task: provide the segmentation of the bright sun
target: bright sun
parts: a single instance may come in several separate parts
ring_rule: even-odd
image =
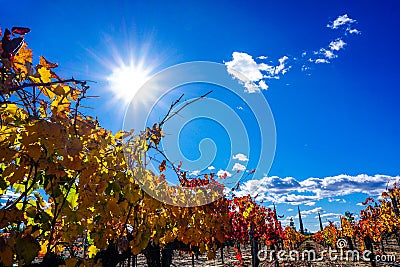
[[[107,79],[110,84],[110,88],[114,93],[116,98],[125,101],[127,104],[133,98],[140,88],[149,78],[150,72],[140,66],[135,66],[134,64],[126,65],[124,64],[120,66],[113,69],[111,75]]]

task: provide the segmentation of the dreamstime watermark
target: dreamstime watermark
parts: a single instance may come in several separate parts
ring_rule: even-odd
[[[297,250],[281,250],[277,251],[273,250],[270,250],[266,247],[258,252],[258,259],[263,262],[265,262],[263,266],[267,266],[267,261],[272,262],[277,260],[285,262],[290,261],[304,261],[319,262],[328,260],[329,261],[337,261],[354,262],[363,261],[367,262],[371,261],[382,262],[396,262],[396,255],[391,254],[385,255],[377,255],[373,254],[370,250],[365,250],[361,252],[357,250],[344,250],[347,246],[347,241],[344,239],[337,239],[337,249],[328,248],[328,250],[323,250],[319,252],[313,249],[306,249],[301,252]]]

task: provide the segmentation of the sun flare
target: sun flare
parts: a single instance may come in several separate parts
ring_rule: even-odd
[[[114,93],[116,98],[124,101],[129,102],[135,95],[143,84],[148,80],[150,76],[150,72],[140,66],[137,66],[133,64],[128,65],[122,64],[122,65],[113,69],[111,75],[107,79],[109,83],[110,88]]]

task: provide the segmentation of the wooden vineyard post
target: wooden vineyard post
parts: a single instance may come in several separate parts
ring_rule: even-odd
[[[221,247],[221,259],[223,265],[224,263],[224,256],[223,252],[224,244],[222,244]]]
[[[251,224],[250,231],[249,236],[250,234],[250,243],[252,262],[252,267],[257,267],[259,266],[258,251],[258,246],[256,238],[254,236],[254,228],[253,224]]]
[[[371,252],[368,258],[369,258],[370,262],[372,267],[376,267],[376,263],[375,256],[373,249],[373,246],[371,238],[369,236],[365,236],[364,239],[365,248]]]

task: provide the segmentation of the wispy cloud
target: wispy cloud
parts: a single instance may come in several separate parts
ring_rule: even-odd
[[[330,212],[332,213],[328,213],[322,214],[319,216],[322,218],[341,218],[339,217],[343,215],[338,213],[334,213]],[[315,218],[318,218],[318,215],[316,215]]]
[[[319,49],[311,53],[311,57],[308,58],[308,62],[313,62],[317,64],[324,63],[330,63],[332,59],[339,57],[333,52],[337,52],[343,49],[347,44],[344,40],[348,34],[362,34],[358,29],[353,28],[353,25],[357,22],[355,19],[351,19],[347,14],[343,14],[345,15],[338,16],[334,21],[327,24],[327,27],[331,29],[336,30],[344,29],[344,32],[336,39],[329,42],[328,46]],[[308,55],[308,52],[302,54],[302,58]]]
[[[328,197],[328,202],[332,203],[333,202],[338,202],[344,203],[348,202],[344,199],[329,198]]]
[[[287,177],[283,178],[275,176],[269,177],[265,177],[260,180],[250,180],[241,185],[237,195],[249,195],[254,196],[258,194],[258,199],[268,202],[281,203],[285,203],[293,205],[305,204],[315,202],[323,199],[334,200],[341,196],[347,196],[356,193],[363,193],[369,196],[376,196],[386,189],[386,187],[394,182],[400,182],[400,176],[375,175],[371,176],[364,174],[353,176],[342,174],[341,175],[319,178],[310,178],[300,181],[292,177]]]
[[[337,52],[343,49],[347,43],[345,42],[344,42],[342,38],[338,38],[335,40],[330,42],[327,48],[320,48],[318,51],[314,51],[307,61],[312,62],[317,64],[322,63],[329,63],[332,61],[329,61],[338,57],[338,55],[334,53]]]
[[[315,208],[310,210],[306,210],[302,211],[301,212],[302,215],[306,215],[317,214],[319,212],[323,211],[323,208],[321,207],[317,207]]]
[[[280,220],[281,224],[281,225],[285,227],[285,226],[290,225],[290,222],[292,218],[295,218],[292,216],[288,217],[285,218]]]
[[[325,63],[329,63],[331,62],[327,59],[323,58],[324,59],[317,59],[313,61],[310,60],[310,62],[315,62],[316,64]]]
[[[239,163],[235,163],[232,169],[234,171],[245,171],[246,169],[247,168],[243,165]]]
[[[316,202],[307,202],[309,203],[305,203],[304,205],[309,206],[315,206],[316,204]]]
[[[237,153],[239,154],[233,155],[232,159],[242,161],[242,162],[249,161],[248,157],[245,155],[241,153]]]
[[[0,198],[0,202],[7,202],[9,200],[13,200],[19,197],[21,195],[18,193],[16,193],[10,190],[6,190],[6,192],[1,195]]]
[[[331,50],[332,51],[338,51],[342,49],[346,44],[343,40],[339,38],[340,39],[338,39],[334,41],[330,42],[329,47]]]
[[[195,170],[191,172],[190,171],[189,175],[196,176],[197,176],[202,172],[199,170]]]
[[[346,34],[347,33],[354,34],[358,34],[361,32],[353,27],[353,25],[357,22],[355,19],[351,19],[348,15],[349,14],[343,14],[345,15],[338,16],[334,21],[327,24],[327,27],[333,29],[341,29],[341,28],[345,29]]]
[[[347,35],[358,34],[362,33],[353,26],[358,22],[345,14],[337,17],[334,21],[328,23],[327,27],[333,30],[338,31],[340,35],[335,39],[327,43],[327,45],[314,51],[310,50],[304,52],[297,57],[291,57],[284,55],[275,62],[271,61],[265,62],[269,57],[264,55],[253,58],[254,57],[244,52],[233,52],[231,61],[225,62],[228,72],[237,80],[244,85],[246,92],[250,93],[254,93],[269,89],[268,79],[278,79],[284,75],[292,68],[296,65],[303,71],[310,71],[310,63],[317,64],[324,64],[331,63],[333,59],[338,58],[337,52],[343,49],[348,43],[344,40]]]
[[[350,29],[348,32],[348,33],[353,34],[362,34],[360,33],[362,32],[357,29]]]

